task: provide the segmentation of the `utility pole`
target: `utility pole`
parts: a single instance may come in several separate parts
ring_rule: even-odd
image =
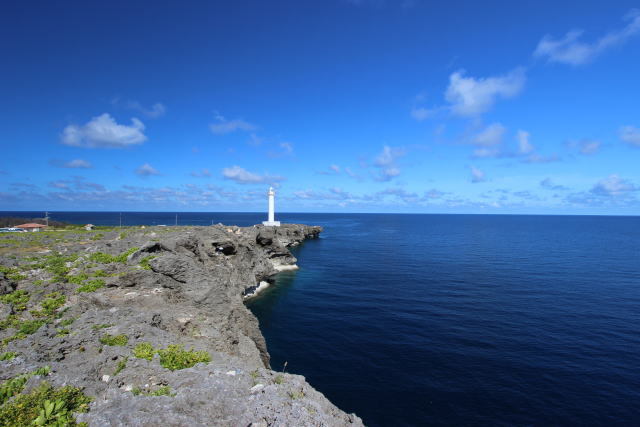
[[[179,225],[178,224],[178,214],[176,214],[175,219],[175,226]]]
[[[45,212],[45,218],[44,218],[46,222],[47,227],[49,224],[49,217],[48,212]]]
[[[119,218],[119,226],[121,229],[122,225],[122,214],[120,211]]]

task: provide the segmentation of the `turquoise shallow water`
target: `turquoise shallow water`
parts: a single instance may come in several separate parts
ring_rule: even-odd
[[[281,214],[279,220],[325,226],[321,239],[311,240],[294,249],[301,270],[280,275],[275,285],[248,305],[258,318],[269,348],[273,369],[280,369],[286,360],[288,372],[301,374],[342,409],[359,414],[368,425],[639,425],[640,417],[640,217],[585,217],[557,216]],[[263,213],[180,213],[179,224],[206,225],[215,222],[250,226],[263,220]],[[52,213],[51,218],[104,225],[118,225],[118,213]],[[124,213],[123,224],[173,224],[175,213]]]

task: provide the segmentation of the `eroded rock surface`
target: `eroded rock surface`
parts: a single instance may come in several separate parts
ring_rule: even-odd
[[[209,227],[154,227],[106,231],[97,239],[90,233],[54,240],[34,251],[4,251],[0,257],[3,266],[20,269],[21,276],[0,273],[0,294],[8,294],[16,289],[29,292],[28,309],[16,311],[12,304],[1,304],[3,318],[12,315],[21,321],[36,319],[33,313],[45,297],[55,291],[65,295],[65,303],[49,321],[32,334],[16,339],[17,326],[9,326],[0,331],[5,344],[0,353],[10,351],[18,354],[14,359],[0,362],[0,379],[4,380],[45,365],[53,370],[47,379],[53,386],[71,385],[83,388],[86,395],[94,397],[88,413],[78,415],[77,419],[93,425],[161,426],[234,425],[362,425],[361,420],[338,409],[300,376],[270,371],[268,351],[256,319],[243,303],[243,297],[279,271],[294,266],[296,261],[287,248],[319,235],[321,228],[301,225],[239,227],[218,225]],[[172,371],[161,366],[158,353],[150,360],[135,357],[132,350],[143,341],[158,350],[174,344],[211,354],[211,362],[198,364],[190,368]],[[55,277],[45,261],[55,253],[63,255],[80,254],[78,258],[64,263],[65,275]],[[128,341],[124,346],[103,345],[99,339],[105,335],[126,335]],[[92,291],[80,292],[80,287],[99,279],[104,286]],[[163,386],[171,388],[170,396],[149,395]],[[115,262],[104,262],[108,255],[122,258]],[[104,259],[95,256],[99,251],[107,255]]]

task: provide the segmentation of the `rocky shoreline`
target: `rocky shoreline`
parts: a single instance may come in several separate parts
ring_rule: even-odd
[[[23,374],[29,374],[21,389],[2,401],[1,414],[11,414],[12,402],[38,394],[44,380],[56,391],[65,386],[76,387],[93,400],[86,407],[65,403],[69,413],[74,411],[76,420],[90,425],[177,426],[223,425],[244,426],[327,425],[363,425],[358,416],[344,413],[308,384],[302,376],[270,370],[268,351],[256,319],[242,301],[266,286],[278,271],[295,268],[296,260],[287,249],[321,233],[321,227],[289,224],[278,227],[240,227],[219,225],[207,227],[153,227],[104,230],[13,234],[0,237],[0,301],[0,356],[0,380],[5,384]],[[50,368],[49,374],[30,374],[45,366]]]

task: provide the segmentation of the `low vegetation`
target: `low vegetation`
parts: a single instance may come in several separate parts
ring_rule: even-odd
[[[82,293],[93,292],[104,287],[105,285],[105,281],[101,279],[95,279],[89,281],[85,284],[77,288],[76,291],[78,293]]]
[[[87,412],[91,399],[83,394],[80,388],[69,386],[54,388],[48,382],[44,382],[27,394],[20,394],[0,407],[0,419],[5,426],[29,426],[33,425],[62,427],[66,426],[87,425],[76,423],[73,413]]]
[[[157,351],[160,357],[160,365],[172,371],[193,367],[198,363],[207,363],[211,361],[211,356],[205,351],[184,350],[183,345],[169,345],[166,349]]]
[[[7,294],[0,295],[0,302],[11,305],[14,311],[22,311],[26,310],[28,301],[30,300],[30,295],[27,291],[21,290],[17,290]]]
[[[133,352],[135,357],[145,359],[151,361],[156,351],[150,343],[144,342],[136,345]]]
[[[102,344],[110,346],[125,346],[128,342],[128,338],[125,334],[116,335],[104,334],[99,340]]]

